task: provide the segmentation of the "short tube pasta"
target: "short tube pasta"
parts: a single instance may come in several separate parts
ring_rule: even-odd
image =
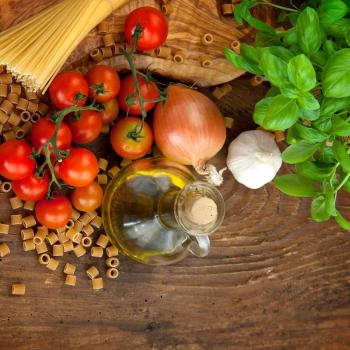
[[[56,271],[59,265],[59,261],[55,260],[57,259],[51,258],[49,262],[46,266],[49,270],[54,271]]]
[[[29,228],[34,226],[36,225],[36,221],[33,215],[29,215],[31,216],[24,217],[22,220],[22,223],[25,228]]]
[[[39,264],[44,265],[50,264],[49,263],[51,259],[50,255],[46,253],[42,253],[44,254],[39,255],[38,260]]]
[[[20,214],[13,214],[10,216],[11,224],[12,225],[22,225],[22,215]],[[1,223],[0,226],[0,233],[2,233],[1,230],[2,232],[1,227]]]
[[[114,257],[109,257],[111,258],[106,259],[106,261],[105,261],[107,266],[110,267],[114,268],[120,265],[118,264],[120,263],[118,258]]]
[[[102,248],[106,248],[109,242],[109,240],[108,236],[107,236],[103,234],[101,234],[98,238],[96,242],[96,245],[102,247]]]
[[[67,274],[65,280],[65,284],[71,286],[76,286],[77,277],[76,276],[71,274]]]
[[[1,243],[0,246],[0,258],[2,258],[9,255],[10,254],[10,250],[9,246],[5,243]]]
[[[66,263],[64,269],[64,274],[70,275],[74,275],[74,274],[76,270],[76,265],[68,263]]]
[[[22,229],[21,232],[21,237],[23,241],[31,239],[33,239],[34,235],[34,230],[31,228],[27,228],[29,229]]]
[[[109,268],[108,270],[107,268],[106,274],[107,278],[111,279],[115,279],[118,278],[119,274],[119,273],[118,269],[114,268]]]
[[[63,243],[64,252],[66,253],[67,252],[73,251],[74,247],[74,245],[72,241],[70,240],[69,240]]]
[[[29,240],[24,240],[23,243],[23,249],[25,252],[32,251],[36,249],[36,245],[34,244],[33,239],[27,239]]]
[[[52,255],[56,257],[60,257],[64,255],[64,248],[62,244],[54,244],[53,247],[53,253]]]
[[[9,199],[10,204],[12,209],[15,210],[23,207],[23,202],[20,198],[16,196],[17,197],[13,197]]]
[[[26,291],[26,286],[25,284],[15,283],[17,284],[12,284],[11,293],[12,295],[17,296],[21,296],[25,295]]]
[[[0,223],[0,234],[8,234],[10,229],[10,225],[6,224],[4,224]],[[11,215],[11,225],[18,225],[18,216],[22,217],[20,216],[22,215]],[[16,219],[13,219],[13,217],[16,217]],[[20,225],[21,223],[21,219],[19,223]],[[12,223],[14,221],[17,223]]]
[[[101,278],[94,278],[96,279],[92,279],[91,282],[93,290],[100,290],[104,288],[104,286],[103,279]]]
[[[91,248],[91,256],[94,257],[101,258],[103,255],[103,248],[101,247],[95,246]]]
[[[119,253],[118,248],[112,245],[106,248],[106,253],[108,257],[113,257],[118,256]]]
[[[74,247],[73,251],[76,256],[76,257],[80,258],[82,256],[86,254],[86,249],[80,244],[79,244]]]
[[[48,252],[48,248],[45,242],[40,243],[42,244],[35,245],[35,248],[37,252],[37,254],[40,254]]]
[[[90,279],[93,279],[99,276],[99,272],[97,268],[95,266],[91,266],[87,271],[86,269],[86,273]]]

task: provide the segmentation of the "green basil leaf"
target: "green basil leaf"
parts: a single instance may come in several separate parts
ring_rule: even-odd
[[[291,24],[294,26],[296,25],[298,17],[299,17],[299,14],[294,12],[292,12],[287,15],[289,16],[287,16]]]
[[[325,194],[325,208],[327,212],[330,216],[336,216],[336,211],[335,202],[336,204],[335,192],[333,188],[329,182],[325,181],[323,187]]]
[[[318,119],[320,115],[320,111],[319,109],[315,110],[300,109],[300,118],[304,120],[307,120],[314,121]]]
[[[343,18],[338,20],[329,26],[325,28],[324,29],[326,33],[333,36],[337,38],[345,38],[345,37],[347,34],[348,29],[350,26],[350,18]]]
[[[324,52],[320,50],[311,56],[312,62],[317,65],[322,67],[325,66],[328,60],[328,57],[325,52]]]
[[[337,140],[335,140],[333,144],[333,150],[335,157],[340,164],[343,170],[347,173],[349,173],[350,171],[350,157],[344,144],[341,142]]]
[[[262,126],[264,123],[266,116],[267,118],[268,109],[271,104],[273,100],[273,97],[265,97],[256,104],[255,107],[253,114],[253,118],[255,123]]]
[[[342,189],[343,189],[348,192],[350,192],[350,179],[346,181],[342,187]],[[345,176],[343,172],[342,176],[343,175],[341,179],[341,181],[343,180],[346,175]]]
[[[333,114],[349,107],[350,107],[350,97],[342,98],[327,98],[327,97],[322,100],[320,111],[321,116],[322,115],[326,115]]]
[[[342,119],[342,118],[338,116],[334,116],[332,119],[332,127],[331,132],[333,135],[340,136],[349,136],[350,134],[350,123]]]
[[[298,124],[295,124],[296,131],[297,131],[299,136],[303,139],[314,143],[322,142],[328,138],[327,134],[326,134],[321,131],[314,129],[311,127],[307,127],[301,124],[297,123]]]
[[[321,26],[326,27],[332,24],[346,15],[349,9],[348,8],[344,2],[340,0],[322,0],[318,10]]]
[[[340,227],[347,231],[350,231],[350,223],[341,215],[339,211],[337,211],[337,215],[335,217],[336,222],[337,222]]]
[[[257,64],[259,63],[260,56],[259,49],[255,48],[255,47],[242,43],[240,47],[240,53],[244,58],[253,62]]]
[[[297,34],[295,27],[292,28],[287,30],[283,33],[283,44],[287,46],[295,45],[298,43],[298,39]]]
[[[290,84],[288,84],[280,88],[280,91],[282,95],[289,98],[293,98],[294,99],[299,97],[300,91],[294,86]]]
[[[287,16],[288,13],[285,11],[282,10],[278,13],[277,22],[278,23],[280,24],[285,22],[286,21],[288,17]]]
[[[293,126],[288,129],[287,134],[286,140],[289,145],[297,143],[300,139],[299,135],[296,129],[296,124],[293,125]]]
[[[320,145],[319,143],[314,143],[307,141],[303,140],[295,144],[293,144],[288,147],[283,151],[282,156],[283,161],[289,164],[295,164],[303,162],[309,159],[316,152]]]
[[[350,27],[349,27],[346,33],[345,38],[346,42],[348,45],[349,47],[350,45]]]
[[[243,21],[246,16],[249,15],[250,15],[249,9],[255,6],[255,4],[249,1],[244,0],[236,6],[235,7],[234,11],[234,15],[236,23],[240,26],[243,25]]]
[[[310,60],[303,54],[296,56],[289,61],[288,66],[288,76],[291,83],[299,89],[303,91],[308,91],[314,88],[317,82],[316,77],[316,73]]]
[[[311,204],[311,216],[313,220],[317,222],[321,222],[329,220],[330,216],[327,210],[325,197],[324,195],[320,195],[313,200]]]
[[[298,43],[301,49],[306,55],[311,56],[317,52],[320,49],[322,37],[322,33],[320,27],[318,14],[314,9],[310,7],[306,7],[300,14],[297,20],[296,27],[297,34],[298,38]]]
[[[293,174],[289,174],[276,177],[274,181],[274,185],[278,188],[277,189],[286,194],[291,196],[302,197],[314,197],[317,193],[317,182],[305,178],[299,175]]]
[[[268,91],[266,95],[264,96],[267,97],[272,97],[276,96],[280,94],[280,89],[274,86],[272,86]]]
[[[258,31],[255,38],[255,46],[258,47],[264,47],[274,45],[280,45],[280,38],[276,34],[272,34]]]
[[[287,63],[294,57],[294,54],[289,50],[281,46],[272,46],[264,48],[264,51],[269,53],[281,59]]]
[[[301,54],[302,52],[299,47],[298,45],[293,45],[289,48],[290,50],[295,56]]]
[[[336,98],[350,97],[350,48],[346,48],[339,51],[334,54],[330,59],[324,69],[322,77],[322,85],[323,93],[325,97]]]
[[[295,99],[290,99],[285,97],[281,95],[276,95],[278,96],[273,97],[271,103],[267,109],[267,113],[262,124],[263,127],[268,130],[284,130],[290,127],[295,124],[298,119],[299,115],[299,108]]]
[[[336,51],[335,45],[333,40],[326,40],[323,44],[322,48],[328,57],[331,57]]]
[[[322,116],[313,122],[313,126],[317,128],[317,129],[321,131],[328,132],[332,129],[332,115],[326,115]]]
[[[229,62],[236,67],[255,75],[261,75],[263,74],[258,65],[244,58],[228,48],[224,48],[224,53]]]
[[[299,106],[303,109],[310,110],[316,110],[320,109],[320,105],[317,99],[309,92],[303,92],[303,94],[298,96],[298,102]]]
[[[263,48],[261,51],[260,67],[263,73],[268,80],[274,85],[280,87],[284,85],[288,84],[287,69],[287,63],[283,60],[275,55],[271,54],[267,48]]]
[[[337,162],[334,156],[333,148],[328,146],[322,143],[318,151],[316,152],[314,156],[315,160],[319,162],[320,163],[333,165]]]
[[[317,162],[306,161],[296,165],[296,170],[298,174],[304,177],[315,180],[322,180],[328,178],[331,174],[333,170],[333,167],[331,167],[327,164],[325,164]]]

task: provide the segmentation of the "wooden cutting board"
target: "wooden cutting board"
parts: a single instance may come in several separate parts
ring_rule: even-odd
[[[243,41],[251,41],[254,34],[251,29],[247,28],[238,29],[232,15],[223,16],[221,12],[222,0],[170,0],[173,11],[168,17],[169,27],[169,35],[165,46],[172,48],[173,52],[180,50],[185,50],[187,56],[184,63],[180,64],[170,60],[153,57],[149,53],[136,55],[135,60],[137,68],[150,70],[168,78],[196,84],[200,86],[212,86],[227,82],[243,74],[243,72],[229,64],[223,54],[223,49],[230,46],[231,42],[236,39]],[[27,17],[56,2],[52,0],[19,0],[15,1],[1,0],[0,29],[3,30]],[[114,29],[122,39],[123,25],[127,14],[136,8],[146,6],[160,7],[160,1],[152,0],[130,0],[128,4],[117,10],[107,20],[113,24]],[[68,60],[66,67],[70,64],[79,62],[75,66],[79,65],[80,60],[87,57],[90,51],[103,45],[101,36],[98,35],[97,30],[93,30],[83,41]],[[105,61],[104,63],[114,66],[118,70],[127,69],[128,65],[124,57],[119,55]],[[254,14],[269,21],[271,16],[269,8],[258,8]],[[204,54],[209,55],[213,63],[210,67],[202,68],[198,58]],[[207,33],[213,34],[214,42],[209,45],[202,44],[202,37]]]

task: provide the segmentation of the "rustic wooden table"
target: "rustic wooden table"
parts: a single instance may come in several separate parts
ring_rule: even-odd
[[[342,232],[333,221],[323,224],[314,223],[309,219],[309,201],[282,196],[271,184],[255,192],[237,184],[227,172],[221,189],[227,205],[227,214],[223,226],[212,236],[212,251],[206,259],[189,258],[174,266],[164,267],[149,267],[121,258],[121,275],[117,281],[106,281],[106,290],[93,293],[83,270],[94,262],[86,256],[79,263],[77,288],[71,288],[63,284],[62,265],[54,274],[39,266],[34,253],[23,253],[17,229],[12,229],[10,235],[0,237],[0,241],[9,243],[13,254],[0,261],[0,350],[85,349],[200,350],[245,349],[350,349],[350,233]],[[264,95],[264,87],[252,89],[246,79],[233,81],[233,93],[221,103],[224,115],[236,117],[238,131],[251,128],[251,111],[255,102]],[[27,294],[23,297],[9,297],[12,282],[24,282],[27,286]],[[10,210],[6,195],[0,195],[0,222],[8,221]],[[27,1],[1,0],[2,13],[11,13],[17,4]],[[346,211],[350,201],[344,195],[341,200],[342,210]],[[219,166],[224,163],[225,151],[214,160]],[[75,262],[72,255],[63,260]],[[96,263],[102,270],[104,264]]]

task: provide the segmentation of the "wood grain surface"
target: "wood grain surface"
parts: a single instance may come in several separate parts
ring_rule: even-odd
[[[350,350],[350,234],[340,230],[334,222],[318,224],[310,221],[308,201],[284,196],[271,185],[255,191],[249,190],[237,184],[227,172],[221,190],[226,202],[227,212],[223,226],[212,236],[212,247],[210,255],[203,259],[189,257],[176,265],[165,267],[149,267],[121,258],[121,272],[119,280],[105,282],[106,288],[100,292],[93,292],[83,270],[95,263],[103,272],[103,263],[84,256],[79,262],[71,254],[62,259],[58,270],[53,273],[38,265],[35,253],[23,253],[17,229],[12,229],[9,235],[0,235],[0,241],[9,243],[11,255],[0,260],[0,350],[6,350],[83,349],[120,350],[210,350],[281,349]],[[252,128],[251,115],[254,103],[266,93],[264,87],[251,88],[247,79],[239,79],[232,82],[233,92],[219,103],[223,113],[236,119],[235,133]],[[65,261],[78,262],[78,280],[76,289],[64,285],[62,270]],[[23,297],[10,297],[10,285],[15,282],[27,283],[27,294]],[[0,194],[0,222],[8,222],[10,210],[6,195]],[[1,0],[2,9],[21,2],[24,11],[32,1]],[[349,197],[342,195],[341,202],[342,210],[350,217]],[[108,150],[106,141],[100,140],[101,155],[113,157]],[[224,165],[225,153],[224,149],[215,160],[216,165]]]

